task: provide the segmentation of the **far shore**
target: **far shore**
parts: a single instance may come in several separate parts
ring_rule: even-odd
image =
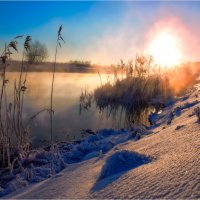
[[[115,73],[117,65],[118,64],[114,65],[113,64],[109,65],[93,64],[88,61],[69,61],[71,62],[61,63],[56,63],[56,72],[67,73],[106,73],[108,74]],[[24,69],[27,69],[28,72],[52,72],[54,63],[53,62],[49,62],[37,63],[31,64],[26,62],[25,64],[24,62]],[[21,61],[12,60],[5,70],[8,72],[20,72],[21,68]],[[200,68],[200,61],[196,62],[190,62],[179,64],[178,66],[184,67],[188,66],[191,68],[196,67]],[[0,63],[0,71],[2,71],[3,67],[2,63]]]
[[[101,65],[91,64],[88,62],[70,62],[66,63],[57,63],[56,66],[56,72],[78,73],[111,73],[113,72],[113,68],[110,64],[110,66],[105,66]],[[50,62],[42,62],[44,63],[40,63],[30,64],[28,63],[24,64],[24,68],[27,68],[27,71],[30,72],[52,72],[53,66],[54,63]],[[8,65],[6,71],[9,72],[20,72],[21,62],[22,61],[11,61],[10,65]],[[0,64],[0,70],[2,71],[3,66],[4,65]]]

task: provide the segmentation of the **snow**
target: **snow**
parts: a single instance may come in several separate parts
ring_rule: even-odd
[[[125,150],[121,151],[119,151],[113,154],[109,157],[108,158],[102,168],[98,181],[112,175],[114,175],[121,172],[129,170],[129,169],[137,167],[150,161],[150,158],[148,158],[143,155],[138,154],[138,153]]]
[[[58,146],[59,153],[55,154],[55,159],[54,166],[58,174],[51,175],[48,160],[50,156],[48,152],[41,152],[35,157],[39,160],[46,160],[47,164],[35,166],[34,156],[30,156],[30,161],[33,165],[29,168],[29,172],[21,174],[6,188],[0,188],[0,193],[3,194],[17,190],[3,198],[38,199],[50,198],[49,199],[73,198],[89,199],[93,198],[104,199],[112,198],[157,199],[163,198],[168,199],[187,199],[200,198],[200,125],[197,121],[197,117],[194,112],[200,106],[199,99],[199,86],[196,86],[186,94],[186,96],[179,98],[173,103],[169,103],[163,112],[154,117],[155,123],[150,129],[146,127],[132,127],[126,130],[100,130],[96,135],[92,135],[82,140],[71,143],[63,143]]]

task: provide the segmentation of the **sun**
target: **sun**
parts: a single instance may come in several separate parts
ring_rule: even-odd
[[[154,57],[155,62],[163,66],[173,66],[179,64],[181,61],[181,52],[179,48],[178,41],[178,40],[173,34],[166,32],[160,32],[162,33],[158,33],[152,41],[149,46],[149,50],[150,54]]]

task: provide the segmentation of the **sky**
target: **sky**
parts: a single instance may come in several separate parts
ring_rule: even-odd
[[[49,51],[49,56],[48,60],[52,62],[55,49],[57,32],[60,25],[63,24],[63,37],[66,42],[59,51],[58,61],[62,62],[66,62],[70,60],[83,60],[98,64],[116,64],[120,59],[129,60],[134,58],[136,54],[145,53],[149,51],[153,45],[164,50],[165,47],[157,45],[157,43],[160,32],[166,32],[176,40],[175,45],[179,51],[182,61],[196,61],[200,60],[200,2],[194,2],[156,1],[154,2],[150,1],[146,2],[142,1],[80,1],[42,2],[38,1],[32,2],[23,1],[19,2],[6,2],[0,1],[0,17],[1,21],[0,34],[0,49],[13,38],[18,35],[31,35],[33,40],[38,40],[46,45]],[[22,53],[14,54],[14,59],[20,59]],[[22,45],[24,39],[20,39],[18,44]],[[167,44],[167,37],[165,37],[166,42]]]

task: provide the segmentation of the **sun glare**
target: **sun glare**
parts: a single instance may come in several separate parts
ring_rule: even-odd
[[[149,51],[153,56],[156,62],[164,66],[173,66],[181,62],[181,54],[180,50],[178,46],[178,42],[175,36],[167,32],[161,32],[154,38],[150,44],[149,49]]]

